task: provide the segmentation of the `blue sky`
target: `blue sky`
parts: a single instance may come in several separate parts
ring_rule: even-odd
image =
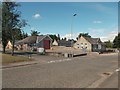
[[[71,37],[71,23],[72,25],[72,30],[73,34],[72,37],[75,39],[80,32],[84,33],[88,33],[93,37],[99,37],[103,40],[101,41],[112,40],[113,40],[114,36],[117,35],[118,29],[118,3],[116,2],[75,2],[34,2],[21,2],[20,5],[21,3],[20,11],[22,12],[21,14],[22,18],[27,20],[30,26],[26,26],[23,30],[28,33],[30,33],[30,30],[36,30],[40,32],[42,33],[40,34],[60,34],[61,37],[65,37],[69,38]],[[76,14],[74,13],[78,14],[74,17],[73,18],[73,14]],[[72,22],[72,18],[73,20],[73,25]]]

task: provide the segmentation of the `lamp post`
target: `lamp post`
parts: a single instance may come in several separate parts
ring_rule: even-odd
[[[72,33],[73,27],[73,23],[74,17],[78,14],[74,14],[72,17],[71,28],[71,41],[72,39]]]
[[[72,18],[71,27],[71,53],[73,57],[72,45],[73,46],[72,40],[73,36],[72,38],[73,32],[73,23],[74,17],[78,14],[73,14]]]

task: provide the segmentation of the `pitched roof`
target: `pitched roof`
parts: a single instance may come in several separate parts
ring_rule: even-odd
[[[74,42],[72,41],[60,40],[59,42],[58,40],[58,45],[61,46],[68,46],[68,47],[73,45]]]
[[[48,35],[41,35],[39,36],[29,36],[24,39],[17,42],[15,43],[18,44],[35,44],[33,43],[39,42],[44,38],[47,36],[51,39]],[[37,40],[38,40],[39,41],[37,41]]]
[[[37,36],[37,41],[35,42],[39,42],[46,37],[50,37],[48,38],[52,40],[52,38],[48,35],[39,35],[41,36]]]
[[[42,39],[46,37],[46,35],[41,35],[36,37],[38,38],[36,39],[37,41],[36,40],[37,43],[41,41]]]
[[[18,44],[32,44],[36,42],[37,36],[29,36],[24,39],[17,42],[15,43]]]
[[[61,40],[57,42],[60,43],[70,43],[74,41],[71,41]]]
[[[99,43],[103,44],[100,39],[101,38],[96,38],[84,37],[86,40],[92,44],[96,44]]]

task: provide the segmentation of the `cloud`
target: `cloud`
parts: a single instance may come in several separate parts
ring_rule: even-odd
[[[117,8],[115,9],[112,7],[108,6],[98,3],[96,4],[95,5],[95,9],[104,13],[112,14]]]
[[[114,27],[110,29],[109,28],[105,29],[107,28],[96,28],[98,29],[94,28],[88,28],[88,32],[90,36],[91,34],[91,37],[95,38],[99,38],[104,42],[105,41],[109,41],[107,40],[113,41],[116,35],[117,37],[118,33],[118,27]],[[72,39],[76,40],[76,37],[78,37],[79,33],[87,33],[85,32],[80,32],[76,33],[73,33],[72,35]],[[70,39],[71,39],[71,34],[69,33],[67,34],[66,34],[62,36],[61,37],[61,38],[65,38],[66,36],[67,40]],[[110,31],[111,30],[113,31]]]
[[[104,41],[109,41],[107,40],[113,41],[116,35],[117,36],[118,35],[118,31],[110,31],[112,32],[108,33],[108,35],[101,37],[101,39],[104,43]]]
[[[104,29],[98,29],[92,28],[88,28],[89,32],[92,33],[96,34],[97,33],[102,33],[106,30]]]
[[[65,38],[66,36],[67,39],[71,39],[71,34],[66,34],[62,36],[61,37],[61,38]],[[73,36],[73,35],[72,34],[72,36]]]
[[[71,34],[73,35],[71,36],[70,32],[69,34],[64,34],[66,35],[61,36],[61,38],[65,38],[66,36],[67,40],[70,39],[72,38],[71,37],[73,38],[72,39],[76,39],[77,36],[78,38],[79,33],[77,33]]]
[[[35,28],[33,27],[31,27],[30,30],[35,30]]]
[[[41,15],[37,13],[38,14],[34,14],[34,16],[32,17],[37,18],[41,17]]]
[[[102,23],[102,21],[93,21],[93,23],[98,24]]]
[[[112,6],[105,5],[102,3],[93,3],[95,4],[90,4],[86,7],[94,10],[96,10],[98,12],[108,15],[112,17],[115,17],[116,15],[116,18],[118,14],[117,13],[118,11],[117,10],[118,6],[117,8],[117,2],[116,4],[115,2],[116,6],[112,7]],[[113,16],[113,15],[114,15],[115,16]]]
[[[98,29],[92,28],[88,28],[89,32],[89,34],[93,37],[98,38],[102,38],[100,39],[104,42],[105,41],[109,41],[107,40],[113,41],[115,37],[116,35],[117,37],[118,32],[118,28],[116,27],[109,29],[100,28]],[[111,30],[113,31],[110,31]]]
[[[109,41],[107,40],[113,41],[116,35],[117,37],[118,33],[118,27],[111,28],[112,31],[109,30],[111,29],[94,29],[90,28],[88,29],[92,32],[89,33],[93,36],[91,37],[97,37],[102,38],[100,39],[104,42],[105,41]],[[108,31],[109,31],[109,32],[108,33]]]
[[[93,38],[100,38],[102,40],[103,43],[104,41],[108,41],[108,40],[113,41],[116,35],[117,36],[118,35],[118,31],[115,30],[108,33],[105,33],[103,36],[102,35],[99,35],[100,32],[102,32],[102,30],[104,30],[104,29],[99,29],[99,30],[98,29],[94,31],[94,30],[91,33],[89,33]],[[65,35],[61,36],[61,38],[65,38],[66,37],[68,41],[68,39],[71,39],[71,34],[65,34]],[[72,39],[76,40],[76,37],[78,37],[79,33],[75,33],[72,35]],[[83,33],[83,32],[80,32],[80,33]],[[96,32],[99,32],[99,33],[96,33]],[[93,33],[93,32],[95,32]]]
[[[99,5],[97,2],[96,7],[96,9],[99,10],[103,11],[106,10],[111,10],[113,8],[109,7],[108,7],[104,5],[99,3]]]
[[[30,30],[36,31],[40,30],[39,29],[35,27],[31,27]]]

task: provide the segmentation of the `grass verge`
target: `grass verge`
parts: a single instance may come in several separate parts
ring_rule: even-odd
[[[27,61],[31,61],[32,59],[27,58],[29,57],[17,56],[12,56],[9,54],[1,54],[2,58],[2,60],[0,60],[0,63],[4,64],[13,63]]]

